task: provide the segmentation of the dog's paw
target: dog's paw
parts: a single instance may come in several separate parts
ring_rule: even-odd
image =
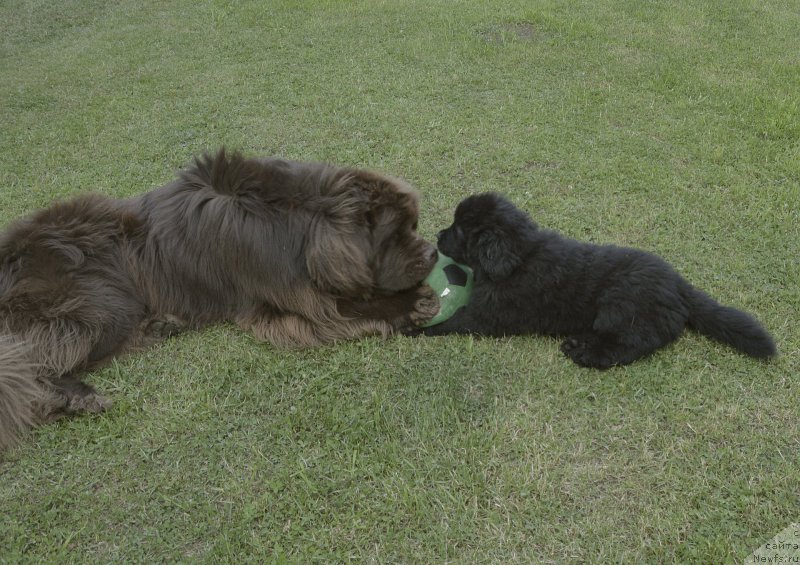
[[[427,284],[423,284],[417,290],[417,297],[414,304],[414,308],[410,315],[410,321],[415,327],[425,323],[431,319],[439,312],[440,306],[439,299],[435,290]]]
[[[71,414],[83,412],[92,413],[101,413],[111,408],[113,404],[113,400],[94,392],[81,396],[74,396],[70,397],[66,408],[66,412]]]
[[[162,317],[151,319],[145,322],[144,331],[144,335],[149,338],[156,339],[165,339],[175,335],[181,332],[186,328],[186,324],[177,317],[170,315],[166,315]]]

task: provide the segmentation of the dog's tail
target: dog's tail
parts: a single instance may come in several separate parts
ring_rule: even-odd
[[[775,356],[777,352],[776,346],[772,337],[754,317],[747,313],[731,307],[723,306],[702,291],[693,287],[687,283],[686,287],[682,289],[682,293],[689,306],[688,326],[696,331],[720,342],[727,344],[744,353],[756,358],[767,358]]]
[[[37,372],[34,364],[28,356],[27,347],[9,336],[0,335],[0,452],[15,444],[19,438],[37,423],[37,417],[36,408],[44,392],[37,382]]]

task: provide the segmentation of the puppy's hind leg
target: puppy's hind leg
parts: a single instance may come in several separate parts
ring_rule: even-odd
[[[653,313],[638,311],[630,307],[626,309],[615,308],[609,313],[601,310],[593,325],[593,331],[570,336],[561,344],[561,350],[577,364],[586,367],[605,369],[615,366],[629,364],[674,341],[682,332],[682,323],[678,314],[673,315],[671,320],[663,311]]]
[[[562,352],[580,366],[601,369],[607,369],[614,366],[629,363],[648,352],[637,347],[631,330],[637,317],[637,307],[627,298],[623,289],[609,289],[598,302],[598,308],[590,331],[569,336],[561,345]],[[623,330],[627,332],[629,339],[621,339]]]
[[[585,367],[601,369],[607,369],[616,365],[625,364],[620,360],[631,356],[626,354],[625,348],[620,345],[613,336],[602,336],[592,333],[572,335],[562,342],[561,351],[579,365]]]

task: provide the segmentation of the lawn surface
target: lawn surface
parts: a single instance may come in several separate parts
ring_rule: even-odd
[[[602,372],[579,369],[560,355],[557,340],[539,337],[364,340],[311,350],[279,351],[227,326],[180,337],[92,374],[89,380],[116,400],[110,413],[65,421],[38,430],[0,464],[0,562],[373,562],[378,563],[737,562],[800,517],[799,315],[800,305],[800,10],[796,1],[742,0],[649,2],[600,0],[583,4],[540,0],[303,2],[7,0],[0,3],[0,226],[57,198],[92,190],[123,198],[165,183],[195,154],[223,144],[251,155],[274,155],[376,168],[410,180],[423,195],[420,231],[429,238],[446,225],[459,199],[484,189],[505,192],[542,225],[585,240],[638,246],[664,255],[689,279],[723,302],[753,312],[775,334],[782,356],[764,364],[693,334],[633,366]]]

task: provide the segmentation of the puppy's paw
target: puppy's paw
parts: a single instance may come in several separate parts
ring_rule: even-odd
[[[596,337],[592,335],[584,336],[571,336],[561,343],[561,351],[578,365],[584,367],[604,370],[617,365],[611,354],[603,350]]]
[[[426,284],[424,284],[417,288],[417,297],[414,305],[414,309],[410,314],[410,321],[415,327],[425,323],[431,319],[439,312],[440,306],[439,299],[434,289]]]

